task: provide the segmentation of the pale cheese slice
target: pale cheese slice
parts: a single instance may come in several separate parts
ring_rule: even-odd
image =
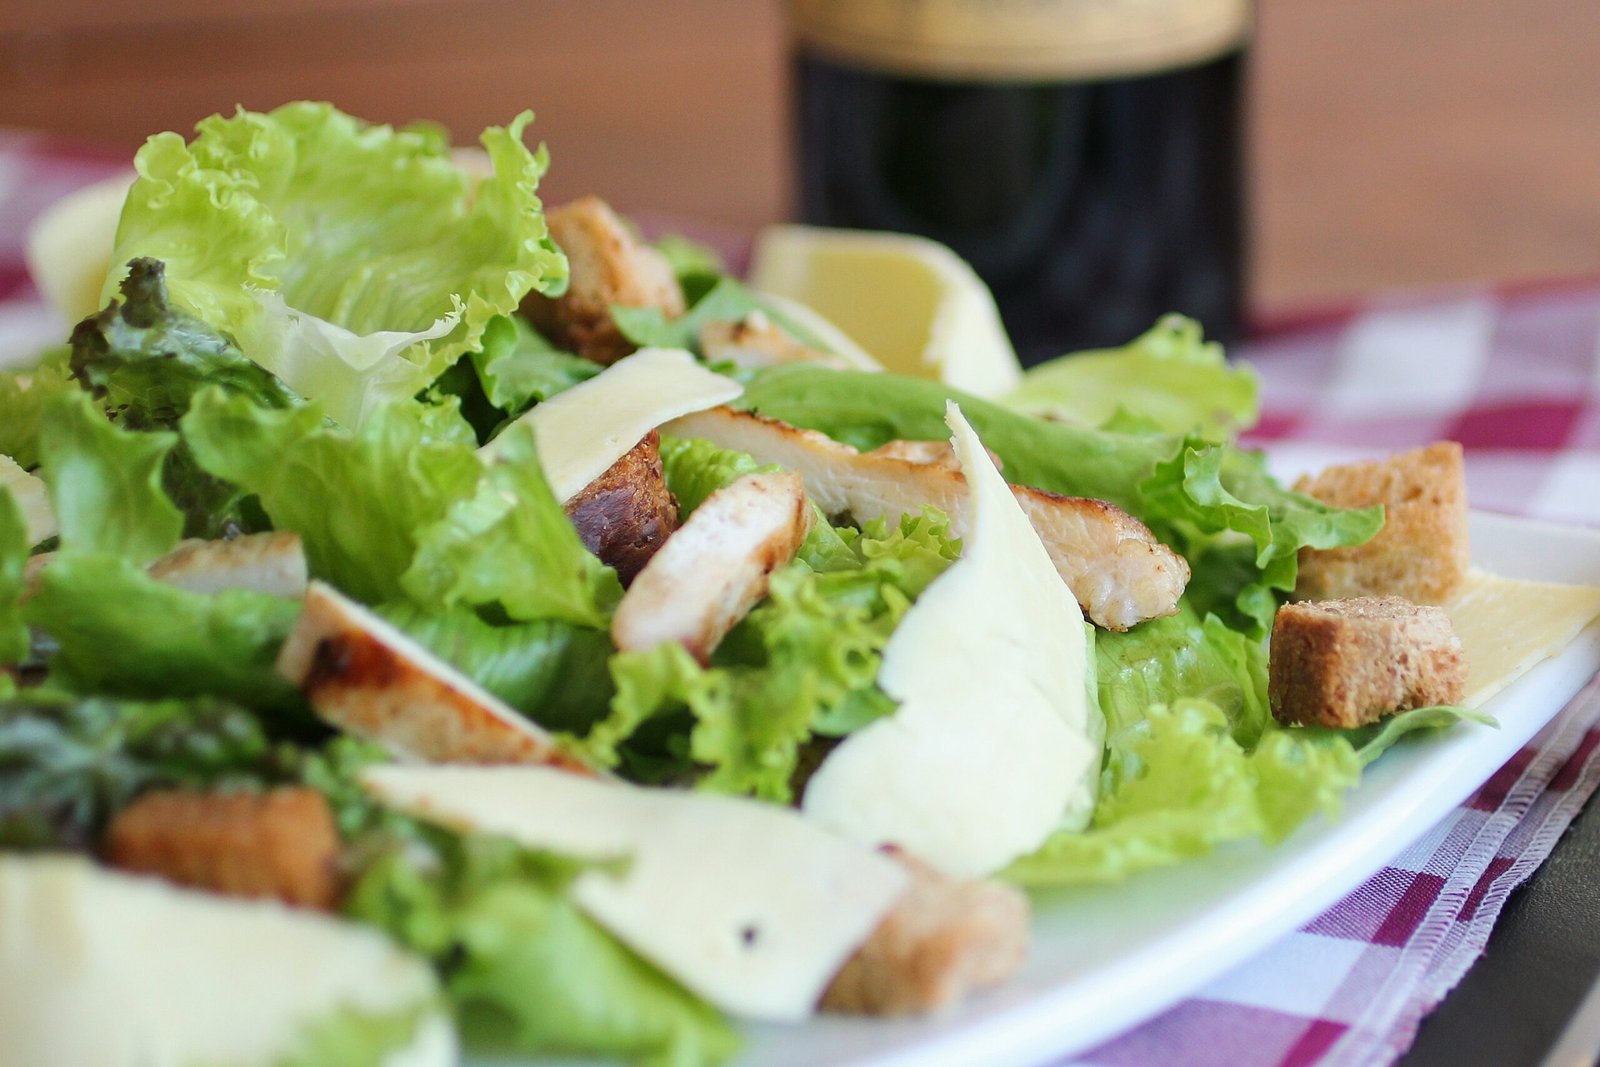
[[[591,869],[578,877],[570,890],[575,903],[615,937],[710,1002],[736,1016],[769,1021],[797,1021],[810,1016],[829,981],[909,886],[906,869],[889,858],[831,835],[785,808],[737,798],[639,787],[533,767],[377,767],[364,772],[363,783],[380,800],[412,815],[458,829],[506,836],[526,846],[591,860],[625,860],[623,865]]]
[[[24,470],[11,457],[0,454],[0,486],[10,491],[22,514],[30,547],[34,546],[58,534],[59,528],[49,498],[48,489],[42,479]]]
[[[742,394],[742,387],[733,380],[703,368],[686,349],[645,348],[618,361],[602,373],[538,404],[519,419],[532,425],[541,465],[555,497],[564,503],[591,483],[654,429],[680,416],[729,402]],[[498,451],[493,441],[479,450],[482,458],[491,462]]]
[[[417,1027],[408,1046],[394,1050],[386,1063],[419,1066],[455,1064],[455,1044],[430,967],[373,930],[274,902],[216,896],[99,868],[76,856],[0,856],[0,1063],[47,1067],[185,1067],[196,1064],[267,1067],[287,1059],[306,1029],[342,1012],[376,1015],[416,1012]]]
[[[946,417],[961,466],[972,491],[963,555],[920,596],[890,638],[878,676],[879,685],[901,704],[895,713],[854,733],[827,757],[808,785],[802,805],[805,814],[827,828],[868,845],[894,844],[957,878],[982,876],[1033,850],[1056,828],[1085,824],[1092,808],[1104,725],[1089,692],[1088,637],[1079,605],[1057,575],[1043,544],[971,427],[952,403]]]
[[[1461,641],[1468,671],[1464,707],[1479,707],[1540,662],[1557,654],[1600,614],[1600,588],[1510,579],[1474,569],[1443,607]]]

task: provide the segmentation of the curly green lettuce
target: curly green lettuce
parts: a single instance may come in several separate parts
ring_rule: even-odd
[[[202,120],[192,143],[173,132],[152,136],[134,159],[137,173],[119,222],[111,263],[151,256],[167,264],[169,285],[177,304],[232,337],[246,354],[345,425],[359,426],[389,403],[415,395],[466,352],[477,350],[490,319],[512,312],[530,291],[557,293],[565,285],[567,263],[548,235],[537,188],[548,162],[544,150],[531,151],[522,143],[531,112],[481,135],[494,172],[476,183],[456,166],[439,131],[370,126],[323,103],[301,101],[262,114],[243,110]],[[110,301],[122,274],[114,270],[102,295]]]

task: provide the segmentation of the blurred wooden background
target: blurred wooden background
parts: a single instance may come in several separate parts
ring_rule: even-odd
[[[660,210],[744,227],[784,215],[787,205],[787,77],[781,0],[233,0],[226,4],[192,0],[5,0],[0,5],[0,126],[23,126],[132,149],[148,131],[189,128],[202,115],[240,103],[261,109],[295,97],[320,97],[375,120],[437,119],[464,139],[528,106],[539,112],[534,131],[552,147],[551,200],[596,190],[627,209]],[[1263,0],[1254,60],[1255,300],[1269,310],[1394,286],[1600,273],[1600,2],[1592,0]]]

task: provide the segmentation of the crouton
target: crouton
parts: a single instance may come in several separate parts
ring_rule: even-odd
[[[1424,604],[1442,604],[1463,580],[1469,566],[1466,489],[1461,445],[1451,442],[1440,442],[1386,459],[1331,467],[1316,475],[1301,478],[1294,488],[1330,505],[1351,508],[1385,505],[1385,527],[1364,545],[1324,550],[1302,549],[1295,597],[1306,599],[1393,595]]]
[[[1275,716],[1281,723],[1350,728],[1368,724],[1391,712],[1457,702],[1464,696],[1467,670],[1461,645],[1443,609],[1415,604],[1398,597],[1362,598],[1288,604],[1279,610],[1273,626],[1269,666],[1269,698]]]
[[[823,994],[820,1007],[825,1011],[885,1016],[901,1016],[927,1013],[955,1003],[976,990],[999,984],[1015,973],[1025,958],[1029,933],[1029,908],[1026,896],[1014,888],[993,882],[952,879],[902,854],[898,857],[913,875],[910,887],[862,945],[843,966]]]
[[[565,509],[584,543],[599,559],[615,568],[624,586],[628,586],[678,526],[678,504],[665,482],[657,431],[652,431],[594,481],[565,503]]]
[[[106,861],[123,870],[160,876],[179,884],[234,896],[274,898],[292,905],[327,911],[335,909],[341,894],[340,843],[329,804],[320,792],[304,787],[281,787],[262,794],[250,792],[206,792],[178,789],[147,793],[117,815],[108,828],[104,848]]]
[[[605,202],[591,195],[551,210],[545,215],[551,236],[568,257],[570,268],[568,291],[556,299],[532,293],[524,302],[523,311],[540,331],[561,347],[601,364],[609,364],[634,351],[634,347],[618,330],[611,316],[612,305],[659,308],[670,319],[685,311],[683,295],[669,263],[657,250],[637,238]]]
[[[711,652],[768,591],[771,573],[793,559],[811,528],[813,516],[800,474],[792,472],[748,474],[709,496],[646,566],[618,605],[610,632],[619,650],[645,650],[676,640],[701,663],[708,663]]]

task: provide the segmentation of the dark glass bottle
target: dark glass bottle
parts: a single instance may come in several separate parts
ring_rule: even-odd
[[[975,62],[960,63],[960,40],[927,63],[912,46],[888,55],[837,46],[840,3],[827,12],[835,21],[821,44],[805,33],[808,2],[796,3],[797,156],[801,218],[811,224],[913,232],[947,243],[970,262],[991,287],[1019,354],[1027,364],[1077,349],[1125,343],[1170,310],[1191,315],[1225,343],[1240,333],[1244,269],[1242,104],[1246,23],[1218,50],[1161,67],[1159,51],[1143,50],[1137,71],[1082,77],[1042,77],[1036,44],[1021,73],[1005,69],[1003,50],[991,47]],[[1007,0],[903,0],[908,7],[1006,7]],[[1031,6],[1045,11],[1095,0],[1037,0]]]

